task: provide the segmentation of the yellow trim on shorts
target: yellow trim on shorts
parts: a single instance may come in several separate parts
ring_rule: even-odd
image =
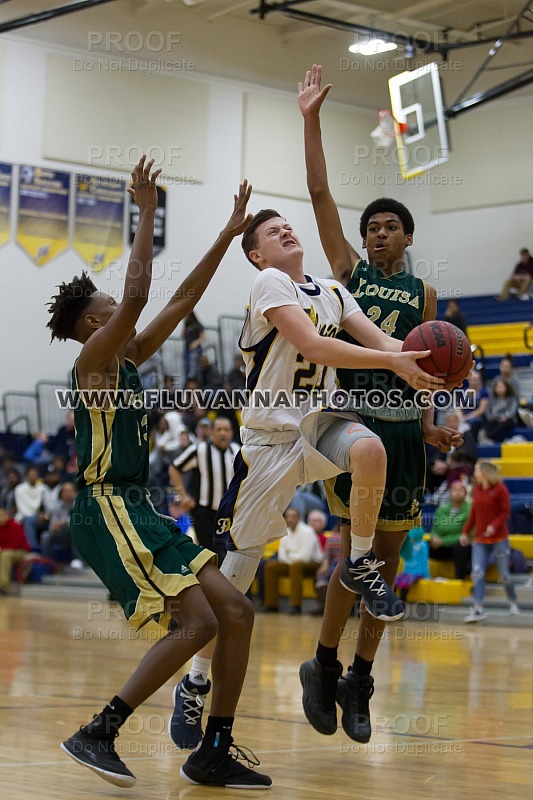
[[[123,498],[118,496],[95,497],[109,532],[115,541],[120,558],[125,569],[139,591],[135,610],[127,621],[137,630],[152,619],[154,615],[160,614],[159,624],[168,629],[170,617],[165,608],[165,597],[175,597],[187,587],[198,584],[195,574],[182,575],[176,574],[164,574],[153,564],[153,555],[149,549],[145,547],[128,514]],[[211,551],[205,551],[205,563],[213,557]],[[138,559],[138,562],[127,543],[126,535]],[[111,511],[115,512],[118,522]],[[147,579],[146,574],[150,578],[151,584]]]

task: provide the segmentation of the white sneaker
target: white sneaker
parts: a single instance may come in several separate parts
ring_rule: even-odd
[[[471,612],[464,618],[464,623],[473,623],[485,620],[487,617],[487,615],[482,608],[473,608]]]
[[[73,559],[70,563],[70,568],[77,570],[83,570],[84,568],[84,564],[82,560],[80,559]]]
[[[520,610],[516,603],[511,603],[509,609],[509,614],[515,616],[521,615],[520,614]]]
[[[529,293],[526,293],[519,295],[519,299],[523,301],[527,301],[531,298],[530,297]]]

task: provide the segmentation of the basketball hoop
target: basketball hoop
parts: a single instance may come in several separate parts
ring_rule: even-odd
[[[395,141],[397,134],[407,132],[408,128],[408,124],[396,121],[390,110],[380,110],[378,116],[378,126],[372,131],[370,135],[376,146],[383,147],[390,147]]]

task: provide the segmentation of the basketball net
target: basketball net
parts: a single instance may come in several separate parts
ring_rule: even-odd
[[[370,135],[376,146],[387,148],[391,146],[396,141],[396,135],[407,132],[408,128],[407,124],[398,122],[394,117],[390,110],[380,110],[378,116],[378,126],[372,131]]]

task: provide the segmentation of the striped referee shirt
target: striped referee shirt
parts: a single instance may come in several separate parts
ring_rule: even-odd
[[[224,451],[210,442],[201,442],[189,446],[184,452],[173,461],[173,466],[182,472],[187,472],[196,468],[199,475],[199,487],[197,501],[199,506],[205,507],[217,510],[221,500],[233,476],[233,461],[239,449],[238,445],[232,442]]]

